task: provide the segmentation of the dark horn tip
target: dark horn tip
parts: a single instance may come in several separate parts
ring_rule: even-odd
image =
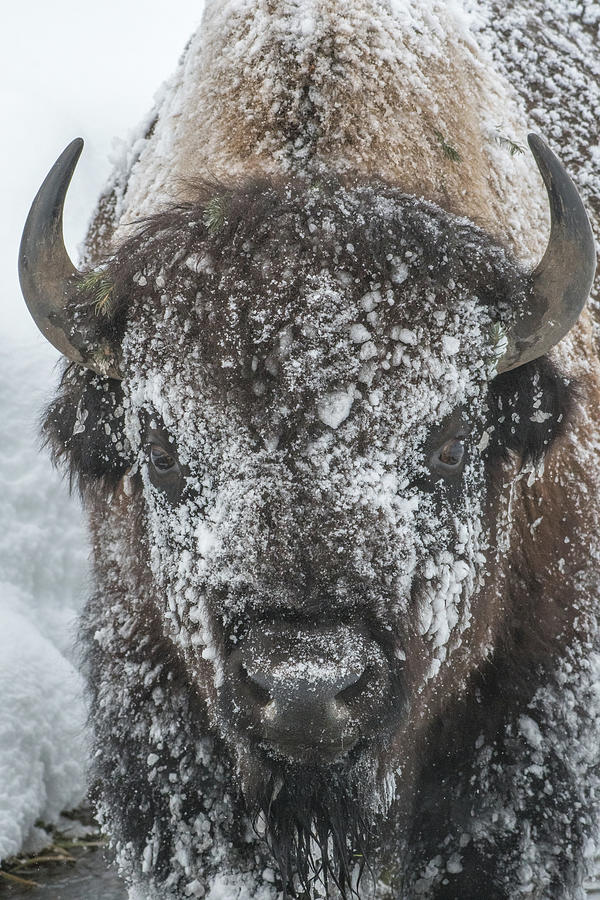
[[[561,163],[545,141],[540,136],[535,133],[529,133],[527,137],[527,141],[548,191],[552,191],[552,182],[558,178],[563,186],[571,183]]]
[[[65,153],[67,151],[77,152],[80,154],[84,146],[84,139],[80,137],[76,137],[70,142],[65,149]]]
[[[70,181],[75,168],[80,157],[84,146],[84,140],[79,137],[72,140],[63,151],[55,162],[53,169],[57,169],[65,172],[66,178]]]
[[[594,236],[583,202],[575,185],[563,164],[540,136],[532,132],[527,139],[547,192],[551,222],[550,235],[544,256],[531,275],[531,295],[526,306],[517,312],[516,320],[508,335],[508,350],[498,365],[498,372],[508,371],[548,353],[569,331],[576,323],[584,307],[593,284],[596,267],[596,252]]]
[[[530,132],[527,136],[528,145],[534,154],[536,151],[547,147],[546,143],[540,136],[533,132]]]
[[[63,152],[74,151],[78,149],[80,153],[83,148],[84,144],[84,138],[78,137],[72,140],[67,146]]]

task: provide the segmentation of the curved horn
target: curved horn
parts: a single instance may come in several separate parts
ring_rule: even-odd
[[[532,289],[527,306],[519,311],[515,322],[508,335],[508,348],[498,364],[498,372],[506,372],[544,355],[564,337],[576,322],[587,300],[593,283],[596,266],[596,253],[593,233],[584,206],[576,188],[560,161],[539,136],[530,133],[528,142],[548,193],[551,216],[551,230],[548,244],[542,260],[531,275]]]
[[[63,206],[68,187],[83,147],[83,140],[79,138],[72,141],[61,154],[46,177],[33,202],[24,227],[19,254],[19,275],[22,292],[28,308],[37,326],[50,343],[69,359],[92,369],[100,374],[118,378],[114,354],[108,346],[100,345],[91,346],[84,336],[68,318],[66,311],[67,296],[79,274],[69,257],[63,241]]]

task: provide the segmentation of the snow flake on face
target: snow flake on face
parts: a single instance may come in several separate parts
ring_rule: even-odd
[[[457,337],[445,333],[442,337],[442,342],[444,349],[445,353],[449,356],[453,356],[459,351],[460,347],[460,342]]]
[[[347,419],[354,399],[353,390],[349,392],[336,391],[328,394],[319,401],[318,406],[318,416],[323,423],[334,429]]]
[[[417,344],[417,337],[414,331],[398,326],[393,326],[390,332],[391,336],[394,341],[399,341],[405,344],[413,345],[413,346]]]
[[[350,333],[351,340],[355,343],[361,344],[365,342],[370,340],[371,334],[365,326],[361,324],[355,324],[351,326]]]

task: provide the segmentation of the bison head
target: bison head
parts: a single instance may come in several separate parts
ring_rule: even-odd
[[[477,227],[382,181],[347,181],[316,176],[255,181],[239,186],[199,185],[194,203],[152,217],[90,276],[73,272],[59,245],[61,207],[77,147],[54,178],[54,197],[41,199],[24,241],[22,275],[34,314],[50,338],[73,360],[44,426],[58,456],[67,459],[94,511],[99,585],[148,618],[179,661],[189,690],[207,713],[207,729],[222,741],[251,815],[266,834],[287,884],[295,871],[306,884],[319,845],[323,870],[343,886],[351,879],[352,851],[368,852],[390,803],[410,804],[406,792],[426,724],[448,698],[457,696],[502,629],[509,522],[504,485],[509,467],[541,456],[562,428],[569,406],[568,384],[543,355],[569,329],[585,301],[593,272],[593,246],[584,212],[563,169],[541,143],[533,146],[553,196],[553,233],[547,255],[532,277]]]

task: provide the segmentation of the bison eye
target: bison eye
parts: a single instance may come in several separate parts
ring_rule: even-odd
[[[160,446],[156,444],[152,444],[150,447],[150,457],[153,467],[160,473],[166,473],[172,471],[178,467],[177,461],[174,456],[166,451]]]
[[[184,472],[174,450],[154,441],[151,436],[148,445],[149,464],[148,468],[150,481],[155,487],[164,494],[169,502],[174,504],[179,502],[184,488]]]
[[[452,437],[444,442],[441,447],[435,450],[431,458],[431,464],[434,469],[442,474],[446,474],[450,475],[460,471],[463,461],[465,453],[465,438],[462,434]]]

